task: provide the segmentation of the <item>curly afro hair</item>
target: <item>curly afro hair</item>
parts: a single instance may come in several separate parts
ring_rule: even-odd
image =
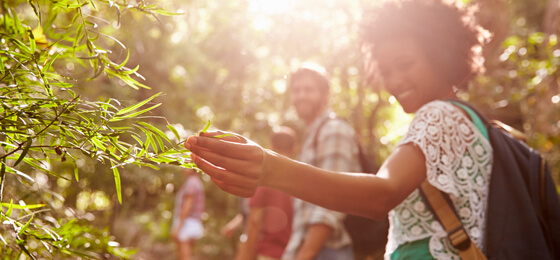
[[[362,36],[366,58],[366,67],[372,78],[376,73],[376,47],[380,43],[401,36],[411,36],[431,58],[436,69],[441,72],[451,86],[462,88],[466,86],[469,78],[484,71],[482,51],[483,44],[489,40],[489,33],[477,24],[473,15],[474,8],[469,9],[461,8],[456,4],[443,2],[443,0],[390,0],[365,13],[365,18],[362,23]]]

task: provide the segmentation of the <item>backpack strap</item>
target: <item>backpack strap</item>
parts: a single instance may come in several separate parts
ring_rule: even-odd
[[[477,113],[473,111],[470,107],[461,103],[454,101],[449,101],[453,104],[458,106],[468,113],[471,119],[474,124],[486,139],[489,140],[488,131],[486,127],[481,119],[477,114]]]
[[[442,226],[446,232],[449,240],[453,246],[458,250],[460,255],[463,260],[483,260],[487,259],[481,251],[469,237],[460,219],[457,214],[449,196],[433,186],[426,179],[420,186],[421,194],[428,207],[436,219]],[[477,112],[473,111],[468,104],[455,101],[449,101],[458,106],[468,113],[472,121],[486,139],[489,140],[486,126],[488,123],[485,119],[480,117]]]
[[[420,188],[423,194],[425,202],[429,204],[432,212],[447,233],[451,243],[459,252],[461,259],[466,260],[485,260],[486,258],[474,242],[472,242],[456,213],[448,200],[447,201],[441,191],[433,186],[426,180],[422,183]]]
[[[358,148],[358,158],[362,172],[367,173],[371,173],[376,174],[378,170],[377,165],[372,162],[364,150],[358,138],[357,133],[354,138],[355,143]],[[328,121],[333,120],[341,120],[347,122],[344,118],[341,118],[335,115],[336,116],[329,115],[321,121],[313,137],[312,145],[315,155],[317,151],[318,141],[319,135],[324,126]],[[316,155],[312,163],[316,167],[318,163],[318,158]]]
[[[339,119],[338,117],[334,116],[329,115],[321,121],[314,134],[312,142],[313,151],[315,155],[313,158],[313,162],[311,163],[315,166],[318,166],[318,156],[316,156],[316,155],[318,148],[317,149],[318,143],[318,138],[321,131],[324,126],[328,121],[333,120]]]

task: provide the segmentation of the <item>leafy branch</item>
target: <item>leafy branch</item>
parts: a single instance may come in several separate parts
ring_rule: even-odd
[[[161,93],[156,94],[138,103],[124,108],[116,98],[105,101],[87,101],[73,90],[78,82],[83,81],[81,76],[61,72],[65,61],[78,64],[93,72],[86,80],[90,81],[102,76],[121,80],[132,89],[150,88],[138,81],[144,78],[137,72],[139,67],[128,68],[129,52],[123,61],[117,62],[110,56],[111,50],[103,48],[102,40],[112,41],[127,49],[119,40],[104,32],[98,21],[105,21],[102,16],[106,10],[117,9],[118,24],[124,11],[132,10],[148,14],[159,20],[156,15],[175,15],[154,5],[149,5],[142,1],[133,6],[123,2],[88,0],[51,0],[41,2],[1,1],[0,50],[0,166],[0,220],[11,225],[11,229],[0,229],[0,254],[14,257],[24,254],[33,259],[52,256],[58,254],[88,258],[100,258],[94,250],[118,253],[105,243],[103,248],[84,250],[76,239],[82,236],[74,230],[93,233],[97,231],[78,224],[71,220],[64,223],[54,223],[51,210],[41,203],[33,203],[29,197],[17,198],[15,194],[5,193],[6,181],[13,177],[23,183],[33,183],[35,174],[42,172],[60,178],[70,180],[49,166],[58,159],[61,163],[70,162],[74,169],[75,179],[79,179],[77,160],[88,157],[102,163],[111,164],[106,168],[113,173],[119,202],[122,203],[120,169],[130,164],[158,169],[159,165],[176,165],[182,167],[193,167],[188,151],[181,147],[181,143],[172,142],[163,131],[144,120],[158,118],[149,114],[161,104],[152,103]],[[45,247],[40,248],[28,246],[30,241],[37,241]],[[176,129],[167,122],[167,128],[180,140]],[[127,258],[135,252],[125,250],[118,257]],[[30,9],[31,16],[16,11]],[[104,239],[106,235],[96,234]]]

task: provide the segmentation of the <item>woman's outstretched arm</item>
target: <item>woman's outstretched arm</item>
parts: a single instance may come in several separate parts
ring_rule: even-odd
[[[426,177],[426,169],[424,156],[420,149],[411,144],[399,145],[383,164],[377,174],[343,173],[328,171],[295,161],[269,150],[264,149],[257,144],[240,136],[236,135],[219,138],[210,137],[221,133],[208,133],[203,136],[191,136],[184,146],[192,152],[192,158],[199,168],[210,176],[217,186],[225,191],[239,196],[248,197],[252,196],[258,186],[263,185],[275,188],[291,195],[329,209],[376,219],[385,218],[388,211],[395,207],[420,185]]]

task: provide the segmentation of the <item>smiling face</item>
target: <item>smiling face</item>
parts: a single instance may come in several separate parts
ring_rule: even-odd
[[[396,98],[406,113],[413,113],[425,104],[433,100],[451,98],[455,96],[452,88],[443,75],[434,68],[433,63],[422,48],[410,37],[399,37],[383,41],[375,49],[377,64],[386,90]]]
[[[291,100],[299,116],[306,124],[310,124],[327,109],[328,97],[328,90],[324,89],[312,76],[302,76],[293,81],[289,89]]]

